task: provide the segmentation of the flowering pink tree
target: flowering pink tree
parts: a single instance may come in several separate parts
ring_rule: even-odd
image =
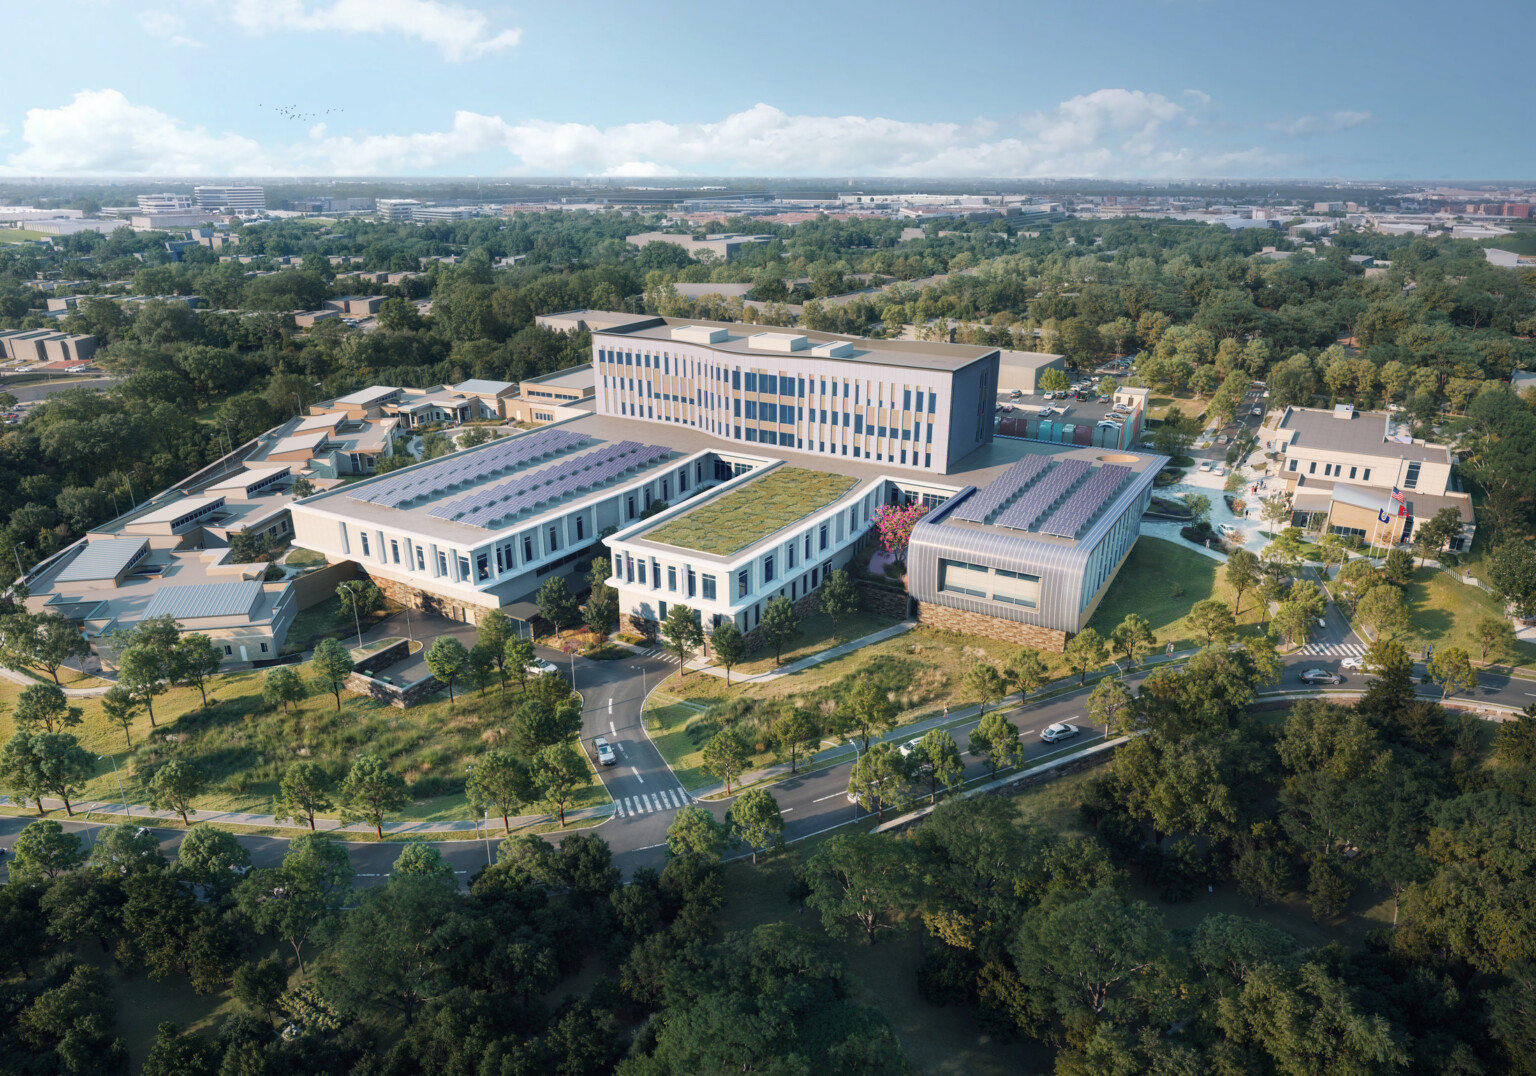
[[[915,524],[930,510],[921,504],[907,505],[882,505],[876,511],[873,520],[881,550],[895,557],[903,557]]]

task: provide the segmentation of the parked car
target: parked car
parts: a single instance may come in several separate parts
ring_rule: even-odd
[[[534,676],[558,672],[557,667],[551,662],[537,658],[526,666],[527,675]]]
[[[1046,400],[1054,400],[1056,397],[1056,393],[1052,392],[1047,392],[1042,396]]]
[[[1039,418],[1048,418],[1060,413],[1059,409],[1047,406],[1049,407],[1042,407],[1038,413],[1037,412]]]
[[[611,744],[605,738],[599,737],[594,740],[594,747],[599,763],[604,766],[611,766],[616,764],[617,756]]]
[[[1198,470],[1202,472],[1210,472],[1212,468],[1212,464],[1209,460],[1199,463]]]
[[[1304,684],[1311,685],[1325,684],[1330,685],[1342,684],[1345,680],[1341,675],[1321,669],[1310,669],[1301,673],[1299,678]]]
[[[1075,395],[1075,399],[1079,401],[1086,402],[1089,398],[1088,394],[1083,391],[1078,391]]]
[[[1224,466],[1217,465],[1212,469],[1212,473],[1216,476],[1225,476],[1226,470]]]
[[[1097,428],[1113,430],[1117,432],[1123,430],[1123,424],[1105,420],[1097,423]]]
[[[1047,743],[1055,743],[1075,737],[1082,731],[1079,727],[1069,723],[1058,722],[1047,726],[1040,734],[1041,740]]]
[[[1021,390],[1015,389],[1010,392],[1010,399],[1019,399],[1022,395]]]
[[[1109,402],[1110,398],[1107,394],[1100,393],[1097,398],[1097,402],[1101,403],[1105,403]]]
[[[1217,437],[1216,442],[1219,445],[1225,445],[1229,443],[1230,439],[1227,435],[1223,434]]]

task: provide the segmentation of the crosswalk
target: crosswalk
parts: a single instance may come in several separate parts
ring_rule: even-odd
[[[639,651],[639,656],[646,657],[654,657],[666,653],[666,648],[658,646]]]
[[[656,812],[675,810],[688,805],[692,802],[687,793],[680,788],[674,788],[654,793],[647,793],[635,796],[615,799],[615,813],[621,818],[636,816]]]
[[[1297,651],[1298,655],[1343,657],[1348,656],[1363,657],[1367,649],[1363,644],[1355,643],[1326,644],[1322,643],[1306,644]]]

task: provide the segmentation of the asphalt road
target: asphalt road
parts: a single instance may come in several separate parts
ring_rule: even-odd
[[[52,394],[74,388],[85,388],[104,389],[114,383],[113,379],[105,377],[100,378],[46,381],[7,385],[0,384],[0,391],[10,392],[20,403],[32,403],[45,399]]]
[[[628,876],[639,867],[662,867],[666,831],[678,809],[690,800],[641,726],[640,711],[645,691],[676,666],[660,654],[598,663],[577,657],[573,667],[584,701],[582,741],[590,759],[597,758],[591,742],[600,735],[615,745],[616,765],[596,769],[617,808],[613,816],[595,824],[546,834],[553,841],[575,832],[596,832],[611,845],[615,862]],[[799,840],[869,816],[847,799],[846,788],[855,753],[848,748],[837,764],[789,777],[770,786],[785,817],[787,840]],[[1305,669],[1320,668],[1343,675],[1345,691],[1364,687],[1365,674],[1342,668],[1343,659],[1366,648],[1331,606],[1322,627],[1301,654],[1287,656],[1278,689],[1290,693],[1307,690],[1298,678]],[[1084,729],[1070,744],[1085,747],[1102,740],[1102,731],[1088,727],[1085,706],[1090,687],[1046,701],[1008,708],[1009,717],[1020,727],[1026,765],[1057,748],[1039,740],[1040,731],[1053,722],[1069,722]],[[1458,696],[1462,701],[1521,708],[1536,698],[1536,682],[1486,672],[1474,692]],[[465,882],[493,858],[500,832],[488,827],[484,839],[435,842]],[[359,885],[376,884],[387,877],[401,848],[398,843],[347,843]],[[287,838],[241,835],[257,866],[277,866],[286,850]],[[969,734],[978,722],[973,720],[953,730],[965,760],[967,780],[988,776],[986,764],[969,753]],[[0,847],[8,848],[30,819],[23,816],[0,816]],[[173,854],[184,833],[180,829],[155,828],[168,854]],[[67,829],[93,833],[101,823],[57,818]],[[728,802],[698,802],[723,820]],[[541,655],[571,670],[568,657],[547,650]],[[1148,673],[1144,668],[1124,678],[1128,686],[1136,686]],[[1439,689],[1427,684],[1420,694],[1438,699]],[[912,734],[899,729],[892,738],[902,742]]]

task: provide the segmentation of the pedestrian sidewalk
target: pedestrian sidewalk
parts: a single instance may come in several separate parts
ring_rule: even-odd
[[[65,697],[76,698],[95,697],[103,695],[115,685],[111,683],[106,683],[99,686],[84,688],[61,687]],[[17,684],[24,686],[31,686],[38,683],[46,682],[34,678],[24,673],[6,667],[0,666],[0,677]]]
[[[917,626],[916,621],[906,620],[890,627],[811,655],[775,669],[752,676],[731,675],[731,684],[768,683],[804,670],[859,649],[910,631]],[[726,678],[726,670],[700,657],[688,664],[689,670]]]
[[[125,816],[131,820],[152,824],[181,820],[177,812],[109,801],[81,801],[72,803],[73,817],[82,820],[92,813]],[[488,829],[493,831],[500,817],[492,816],[490,820],[406,821],[387,823],[382,827],[386,836],[395,836],[438,833],[470,833]],[[280,822],[270,815],[245,812],[197,811],[189,816],[194,823],[210,822],[253,827],[308,831],[307,823]],[[567,829],[576,823],[592,820],[604,821],[613,815],[612,803],[566,813]],[[373,827],[363,823],[345,825],[338,820],[316,818],[316,830],[325,832],[373,834]],[[525,827],[557,821],[552,814],[534,814],[509,818],[509,825],[514,832]],[[46,812],[63,810],[63,801],[45,797],[40,803]],[[12,797],[0,795],[0,805],[22,807]],[[33,802],[27,809],[36,810],[37,804]]]

